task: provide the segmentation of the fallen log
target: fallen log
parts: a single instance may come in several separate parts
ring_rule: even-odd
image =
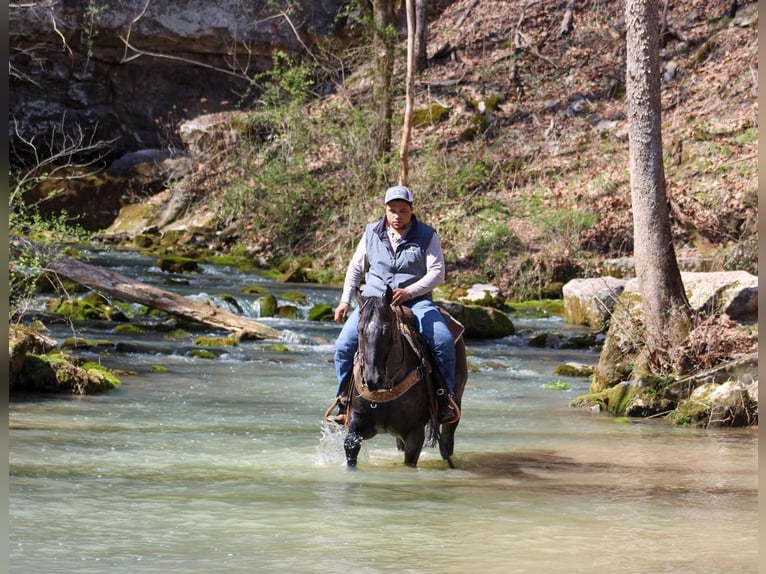
[[[91,289],[122,299],[135,302],[204,324],[230,331],[239,331],[259,339],[282,338],[282,332],[273,328],[205,303],[196,302],[177,294],[159,289],[117,273],[70,258],[58,258],[48,265],[49,270],[59,275]]]

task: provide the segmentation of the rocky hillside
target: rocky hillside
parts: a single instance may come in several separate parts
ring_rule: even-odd
[[[451,286],[492,281],[509,297],[560,295],[561,284],[574,277],[601,274],[607,261],[633,253],[625,108],[625,56],[624,3],[605,0],[542,0],[523,2],[503,0],[433,2],[429,34],[429,68],[417,78],[415,98],[420,120],[414,130],[410,156],[410,182],[415,192],[417,214],[438,228],[447,252]],[[168,186],[167,174],[161,171],[159,184],[118,196],[120,205],[146,206],[148,193],[162,209],[137,227],[168,239],[159,249],[182,250],[184,230],[188,230],[189,251],[203,247],[221,253],[237,253],[272,265],[286,258],[306,257],[324,281],[339,281],[363,223],[376,216],[383,186],[397,179],[395,153],[388,165],[369,165],[364,155],[364,103],[369,99],[369,52],[353,43],[334,52],[313,47],[306,61],[313,63],[311,100],[274,122],[279,128],[264,134],[258,105],[215,120],[228,139],[193,155],[182,182]],[[663,133],[667,187],[677,252],[689,269],[741,269],[757,274],[757,6],[756,2],[686,0],[668,3],[662,20],[661,42]],[[404,41],[395,74],[397,119],[403,109]],[[135,233],[122,234],[125,213],[105,236],[133,242]],[[274,175],[273,158],[294,166]],[[142,238],[139,245],[150,248],[153,238]],[[399,140],[398,123],[394,130],[394,149]],[[68,196],[69,209],[77,204]]]

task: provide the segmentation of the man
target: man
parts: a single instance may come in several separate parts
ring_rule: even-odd
[[[339,413],[327,418],[332,422],[343,423],[347,404],[342,394],[353,369],[353,362],[358,343],[359,307],[350,312],[352,299],[363,278],[362,296],[383,296],[387,285],[393,288],[392,305],[405,305],[411,309],[418,322],[418,329],[428,343],[447,391],[454,399],[455,369],[455,341],[445,321],[432,299],[432,290],[445,281],[445,269],[443,253],[439,238],[434,229],[418,220],[413,213],[413,197],[409,188],[398,185],[388,188],[385,195],[385,215],[376,222],[368,224],[348,266],[340,302],[335,311],[335,321],[344,325],[335,343],[335,366],[338,385]],[[452,421],[456,415],[443,389],[439,387],[436,391],[440,422]]]

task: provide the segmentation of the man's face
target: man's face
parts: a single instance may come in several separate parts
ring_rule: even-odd
[[[388,225],[398,232],[400,232],[407,228],[410,224],[413,212],[412,205],[405,201],[396,199],[386,204],[386,218]]]

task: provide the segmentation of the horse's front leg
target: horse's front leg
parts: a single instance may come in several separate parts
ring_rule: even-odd
[[[344,446],[347,464],[347,466],[352,468],[356,467],[358,456],[362,445],[363,437],[361,433],[361,423],[359,413],[352,409],[349,414],[349,421],[347,433],[344,442]]]
[[[347,466],[352,468],[356,467],[358,457],[361,447],[363,439],[361,435],[355,432],[352,432],[349,428],[344,441],[344,446],[346,457]]]

